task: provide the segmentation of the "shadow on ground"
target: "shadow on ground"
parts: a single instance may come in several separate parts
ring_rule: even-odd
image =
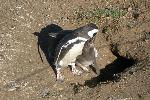
[[[108,65],[103,69],[100,70],[100,75],[91,79],[92,80],[86,80],[84,84],[84,86],[88,86],[88,87],[92,88],[96,86],[101,83],[105,83],[104,84],[110,81],[118,81],[120,78],[120,73],[124,71],[126,71],[124,70],[132,66],[135,62],[133,59],[129,59],[119,56],[114,62]]]
[[[62,38],[69,33],[73,32],[70,30],[64,30],[59,26],[55,24],[51,24],[49,25],[45,26],[47,27],[42,28],[40,32],[34,32],[33,34],[38,37],[37,48],[38,48],[38,52],[43,63],[43,59],[41,55],[40,49],[41,49],[45,56],[48,62],[56,74],[55,66],[53,64],[54,59],[55,49],[61,38]]]

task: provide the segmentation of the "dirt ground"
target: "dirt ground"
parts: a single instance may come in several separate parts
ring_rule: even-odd
[[[149,100],[150,98],[150,0],[0,0],[0,100]],[[97,49],[99,54],[97,58],[97,63],[101,72],[99,76],[95,75],[91,69],[89,73],[84,73],[80,76],[74,76],[68,67],[64,68],[63,71],[65,78],[64,82],[60,83],[56,83],[56,78],[53,70],[49,63],[48,58],[44,50],[47,49],[47,45],[55,45],[48,41],[48,35],[40,35],[42,38],[36,36],[33,34],[43,34],[56,31],[56,28],[60,30],[71,30],[89,23],[89,22],[93,22],[99,27],[100,31],[97,35],[95,42],[95,46]],[[95,12],[88,16],[83,14],[88,10],[96,9],[101,9],[108,8],[104,10],[109,12],[111,8],[117,8],[126,11],[124,15],[118,17],[118,13],[111,13],[103,12],[102,16],[95,16]],[[38,50],[38,43],[41,44],[39,50],[43,59],[43,63],[40,57]],[[94,11],[99,14],[98,10]],[[117,15],[117,18],[112,17]],[[96,19],[94,21],[90,18]],[[51,51],[54,48],[50,48]]]

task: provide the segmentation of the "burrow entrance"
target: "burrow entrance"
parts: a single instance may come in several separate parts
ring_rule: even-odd
[[[136,60],[132,59],[134,58],[129,58],[123,57],[119,55],[117,47],[114,47],[116,48],[112,50],[112,52],[117,58],[114,62],[108,65],[103,69],[100,70],[100,75],[89,80],[86,80],[84,84],[84,86],[88,86],[88,87],[92,88],[96,86],[101,83],[102,84],[106,84],[110,82],[111,81],[116,82],[120,80],[121,78],[121,73],[125,72],[126,69],[128,69],[136,63]]]

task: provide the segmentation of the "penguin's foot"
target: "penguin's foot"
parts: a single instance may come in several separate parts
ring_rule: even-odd
[[[64,81],[64,77],[62,75],[58,75],[60,76],[57,76],[57,82],[61,82],[60,83]]]
[[[60,69],[61,68],[57,69],[57,81],[59,82],[63,82],[64,78],[65,77],[61,74]]]
[[[82,73],[82,71],[78,70],[75,65],[75,63],[70,63],[71,69],[72,69],[72,73],[75,75],[81,75]]]
[[[77,69],[76,68],[74,65],[72,68],[72,73],[75,75],[81,75],[82,73],[83,72]]]

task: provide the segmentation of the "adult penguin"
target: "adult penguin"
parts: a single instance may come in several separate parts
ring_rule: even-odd
[[[77,57],[82,54],[82,50],[84,46],[85,42],[94,37],[97,33],[99,31],[97,26],[95,24],[91,23],[89,24],[88,24],[84,26],[78,28],[74,30],[69,34],[68,34],[62,38],[57,46],[55,51],[54,62],[55,67],[56,71],[56,76],[58,81],[63,81],[63,76],[62,76],[60,71],[62,66],[64,67],[67,66],[71,66],[73,74],[80,75],[82,72],[76,69],[75,62]]]

